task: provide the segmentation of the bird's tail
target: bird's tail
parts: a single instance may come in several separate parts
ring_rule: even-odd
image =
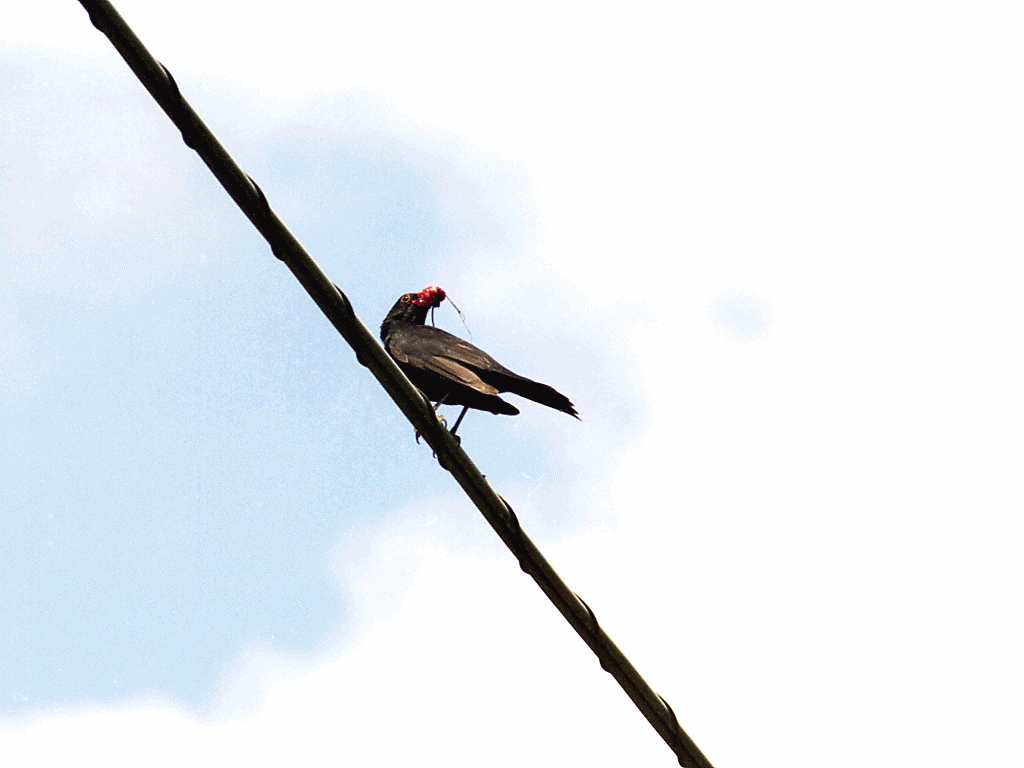
[[[489,410],[491,413],[503,415],[519,415],[519,409],[497,396],[492,396],[487,399],[487,404],[479,406],[482,410]]]
[[[513,374],[493,374],[488,377],[488,381],[496,386],[503,392],[508,391],[557,410],[561,411],[579,419],[578,413],[569,399],[550,386]]]

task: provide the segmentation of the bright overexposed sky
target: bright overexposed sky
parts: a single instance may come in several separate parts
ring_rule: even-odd
[[[523,401],[516,419],[473,412],[460,429],[464,446],[537,543],[716,766],[1019,765],[1024,632],[1019,610],[1024,414],[1021,350],[1024,177],[1021,11],[1014,3],[371,3],[120,0],[115,4],[224,144],[372,329],[399,294],[437,282],[460,304],[476,343],[514,370],[554,385],[577,403],[583,422]],[[312,303],[223,192],[77,3],[46,1],[7,12],[0,34],[0,705],[0,748],[12,765],[62,765],[91,758],[109,765],[399,765],[673,765],[673,755],[507,552]],[[466,334],[453,310],[442,310],[439,325]]]

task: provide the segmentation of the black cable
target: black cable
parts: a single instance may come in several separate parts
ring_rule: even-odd
[[[238,206],[268,242],[274,255],[286,264],[355,353],[358,361],[368,368],[435,453],[441,466],[449,471],[517,559],[523,571],[530,575],[590,648],[673,751],[685,768],[712,768],[709,762],[681,727],[667,702],[654,692],[600,626],[591,608],[568,588],[523,531],[511,507],[493,491],[473,462],[436,418],[432,406],[408,380],[357,317],[346,295],[330,281],[272,210],[261,190],[237,165],[183,97],[169,71],[150,54],[110,3],[103,0],[79,0],[96,28],[104,33],[162,109],[179,129],[185,144],[196,151]]]

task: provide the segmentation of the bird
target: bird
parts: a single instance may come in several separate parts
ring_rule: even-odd
[[[446,297],[445,290],[430,284],[424,290],[402,294],[382,322],[380,336],[387,352],[415,386],[435,405],[435,411],[443,404],[464,406],[451,430],[453,436],[470,408],[500,415],[518,415],[519,409],[500,397],[500,393],[510,392],[580,419],[577,410],[567,397],[548,385],[537,382],[513,372],[470,343],[436,327],[425,325],[428,311],[439,306]]]

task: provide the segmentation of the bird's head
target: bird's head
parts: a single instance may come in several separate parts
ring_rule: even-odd
[[[429,285],[422,290],[404,294],[398,299],[389,312],[382,326],[382,331],[394,321],[416,324],[423,324],[430,309],[439,306],[446,297],[445,291],[437,286]]]

